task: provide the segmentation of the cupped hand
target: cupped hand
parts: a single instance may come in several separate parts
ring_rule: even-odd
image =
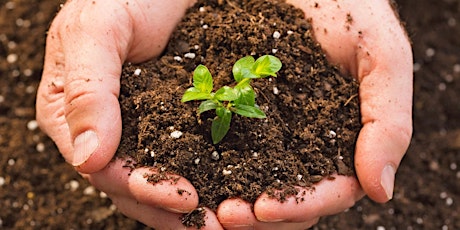
[[[217,215],[220,222],[228,229],[305,229],[316,223],[321,216],[335,214],[350,207],[365,194],[376,202],[383,203],[392,198],[396,170],[409,145],[412,133],[412,53],[409,41],[399,20],[388,0],[371,0],[367,1],[351,0],[342,1],[288,0],[288,2],[303,10],[308,18],[311,18],[315,36],[331,62],[338,65],[344,74],[350,74],[358,79],[360,86],[359,93],[362,127],[357,140],[354,160],[357,178],[335,175],[336,180],[325,180],[316,185],[314,191],[306,190],[303,202],[297,203],[294,198],[282,203],[263,195],[257,200],[251,213],[251,205],[238,199],[224,201],[218,208]]]
[[[168,1],[132,0],[105,1],[87,0],[73,0],[66,3],[54,20],[48,33],[43,76],[39,87],[36,106],[37,110],[37,120],[42,128],[54,141],[65,159],[99,189],[107,193],[112,200],[124,214],[157,229],[178,229],[183,228],[179,218],[180,214],[194,210],[198,203],[198,196],[194,188],[186,179],[182,178],[173,185],[167,182],[154,185],[147,183],[143,175],[150,169],[137,169],[133,171],[123,167],[124,163],[120,160],[111,162],[121,137],[121,116],[118,101],[122,65],[125,61],[142,62],[157,56],[162,52],[174,28],[193,1],[189,0]],[[206,229],[221,229],[214,213],[207,210]],[[176,192],[179,188],[190,192],[180,195]]]

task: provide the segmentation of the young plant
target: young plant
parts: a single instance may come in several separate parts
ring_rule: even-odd
[[[197,66],[193,75],[193,87],[187,89],[182,98],[182,102],[186,102],[194,100],[205,100],[198,106],[198,114],[211,110],[215,110],[216,116],[212,122],[211,132],[211,136],[214,144],[219,143],[227,133],[230,127],[232,113],[251,118],[266,118],[265,113],[259,108],[255,102],[256,95],[251,85],[251,79],[264,78],[270,76],[276,77],[276,73],[280,70],[282,65],[279,59],[270,55],[263,55],[256,60],[251,56],[247,56],[238,60],[234,65],[232,71],[234,79],[237,83],[234,87],[224,86],[219,89],[215,92],[212,92],[213,88],[213,81],[210,71],[203,65]]]

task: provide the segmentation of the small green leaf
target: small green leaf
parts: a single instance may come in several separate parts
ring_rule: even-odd
[[[220,142],[230,129],[230,126],[232,114],[230,110],[223,108],[221,109],[216,109],[216,113],[220,110],[221,116],[216,116],[213,121],[212,123],[211,132],[211,136],[214,144],[216,144]]]
[[[282,65],[280,61],[277,57],[270,55],[266,55],[259,57],[255,62],[252,71],[255,75],[258,75],[260,79],[261,78],[265,77],[270,76],[276,77],[276,72],[277,72],[281,69]]]
[[[181,101],[184,102],[186,102],[194,100],[202,100],[211,99],[211,94],[206,92],[202,92],[198,89],[194,87],[190,87],[192,88],[187,89],[183,96],[182,97]]]
[[[233,101],[237,99],[238,99],[239,95],[238,89],[237,91],[236,89],[226,86],[224,86],[221,88],[215,93],[214,98],[220,101]]]
[[[244,105],[240,104],[236,104],[233,108],[232,106],[232,111],[239,115],[251,118],[259,118],[261,119],[266,118],[266,115],[260,108],[253,106]]]
[[[207,111],[212,110],[217,108],[218,104],[212,100],[205,100],[207,101],[203,101],[200,105],[198,109],[198,112],[199,114],[204,112]]]
[[[239,96],[240,95],[238,99],[234,101],[234,104],[240,104],[244,105],[253,106],[255,105],[255,99],[256,95],[253,89],[249,83],[249,82],[244,83],[246,84],[239,84],[235,86],[235,90],[236,88],[239,92]]]
[[[203,65],[198,65],[194,71],[193,78],[193,86],[201,92],[204,92],[209,93],[212,91],[213,87],[213,81],[212,76],[207,67]]]
[[[253,66],[255,61],[253,57],[251,56],[247,56],[240,59],[236,62],[235,63],[232,70],[233,75],[236,82],[240,82],[243,78],[250,78],[248,77],[244,77],[247,76],[252,75],[251,70]]]
[[[226,107],[220,106],[216,108],[216,114],[217,116],[222,117],[225,115],[227,109],[225,108]]]

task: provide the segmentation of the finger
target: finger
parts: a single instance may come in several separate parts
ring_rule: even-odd
[[[363,126],[358,137],[355,154],[355,168],[360,182],[364,190],[370,198],[378,202],[385,202],[392,198],[396,170],[409,145],[412,133],[412,116],[411,112],[412,98],[412,74],[411,67],[405,66],[401,66],[398,71],[386,70],[382,71],[376,70],[372,71],[361,83],[360,95],[362,120]],[[396,60],[401,62],[405,62],[408,60]]]
[[[259,221],[254,215],[252,209],[252,205],[240,199],[230,199],[222,202],[218,207],[217,214],[219,221],[223,226],[226,229],[232,230],[233,229],[237,230],[250,229],[271,230],[270,229],[276,230],[280,230],[284,229],[288,230],[301,229],[306,229],[312,226],[318,222],[318,218],[302,222],[290,222],[267,223]]]
[[[197,229],[191,227],[187,228],[182,222],[183,214],[172,213],[159,208],[157,208],[138,202],[134,199],[122,196],[113,196],[111,198],[113,202],[122,213],[128,217],[138,220],[146,225],[155,229]],[[204,226],[205,227],[199,228],[205,230],[207,229],[212,230],[222,229],[214,213],[208,209],[206,209],[204,221],[205,221]]]
[[[319,217],[339,213],[353,206],[356,201],[362,198],[364,194],[361,189],[357,180],[353,177],[333,175],[335,179],[331,180],[324,180],[315,185],[313,189],[305,188],[300,188],[299,194],[295,197],[291,197],[282,203],[275,199],[269,197],[265,194],[258,198],[254,205],[254,211],[257,219],[266,222],[301,222],[317,220]]]
[[[146,168],[131,169],[125,166],[125,161],[118,159],[99,172],[87,175],[88,180],[97,188],[105,193],[120,197],[120,196],[127,197],[138,201],[138,202],[149,206],[162,208],[177,213],[186,213],[191,211],[197,207],[198,203],[198,195],[192,184],[184,178],[173,175],[169,175],[172,179],[161,181],[157,183],[150,183],[145,176],[156,173]]]

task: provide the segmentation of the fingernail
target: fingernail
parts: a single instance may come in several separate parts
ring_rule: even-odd
[[[231,225],[231,229],[240,230],[254,230],[254,226],[250,225]]]
[[[168,207],[162,207],[163,209],[170,212],[183,214],[188,213],[192,210],[181,210]]]
[[[70,163],[74,166],[79,166],[86,162],[96,149],[99,145],[99,141],[97,135],[94,131],[90,130],[82,133],[74,139],[74,153],[73,158]]]
[[[267,219],[269,220],[261,219],[257,219],[262,222],[273,223],[284,222],[287,220],[283,219]]]
[[[385,191],[385,192],[387,196],[388,200],[391,200],[393,196],[394,185],[395,175],[396,170],[395,169],[393,165],[389,164],[387,164],[382,171],[381,178],[381,185]]]

